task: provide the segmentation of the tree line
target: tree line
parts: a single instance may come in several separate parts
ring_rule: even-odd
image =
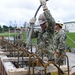
[[[3,28],[0,24],[0,33],[8,32],[10,30],[14,30],[16,28],[18,27],[14,27],[10,26],[9,27],[5,25],[3,25]]]

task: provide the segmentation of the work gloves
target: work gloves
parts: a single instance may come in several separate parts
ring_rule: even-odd
[[[43,61],[44,63],[48,63],[48,57],[43,57]]]
[[[34,25],[36,21],[36,18],[31,18],[29,22],[31,24],[29,25]]]
[[[55,52],[56,57],[59,58],[60,57],[60,53],[59,52]]]
[[[40,0],[40,4],[41,4],[44,11],[48,9],[46,5],[46,0]]]

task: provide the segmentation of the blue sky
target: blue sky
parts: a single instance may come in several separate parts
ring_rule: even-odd
[[[28,22],[29,22],[29,21],[34,15],[37,9],[40,4],[39,0],[0,0],[0,23],[1,25],[4,24],[10,25],[10,21],[11,21],[13,26],[15,25],[15,20],[18,26],[22,26],[22,25],[25,21]],[[61,19],[65,22],[66,21],[75,21],[75,0],[49,0],[47,3],[48,8],[50,11],[55,20],[60,19]],[[42,8],[41,8],[37,16],[38,19],[39,14],[43,12]]]

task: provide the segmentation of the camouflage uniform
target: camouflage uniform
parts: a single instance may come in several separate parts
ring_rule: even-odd
[[[44,30],[43,30],[40,32],[39,32],[37,40],[37,52],[36,53],[40,56],[44,55],[43,56],[51,57],[53,54],[53,44],[54,30],[55,22],[52,16],[53,15],[51,15],[49,10],[45,10],[44,13],[44,14],[46,18],[48,23],[48,27]]]
[[[64,30],[61,29],[57,32],[56,33],[54,43],[54,50],[59,52],[61,57],[62,54],[66,54],[65,50],[66,48],[66,43],[65,42],[66,38],[66,34]],[[60,64],[63,64],[64,63],[64,59],[63,57]],[[56,61],[58,59],[57,57]]]

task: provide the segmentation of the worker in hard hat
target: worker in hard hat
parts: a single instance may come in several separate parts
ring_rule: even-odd
[[[57,20],[56,23],[55,27],[55,31],[56,35],[55,33],[54,47],[55,52],[56,56],[56,61],[62,54],[66,54],[66,50],[65,52],[66,48],[66,34],[64,30],[62,29],[63,25],[63,21],[61,20]],[[63,65],[65,60],[65,58],[63,57],[60,62],[60,65]]]
[[[40,15],[38,19],[39,24],[41,28],[41,32],[38,33],[37,42],[37,52],[36,52],[39,56],[43,56],[44,57],[45,56],[49,58],[54,54],[52,54],[53,52],[53,43],[54,31],[55,21],[50,12],[48,9],[47,5],[46,4],[46,0],[40,0],[40,2],[42,5],[42,7],[44,12],[41,14]],[[30,20],[30,24],[35,23],[35,20],[37,19],[33,18]]]

